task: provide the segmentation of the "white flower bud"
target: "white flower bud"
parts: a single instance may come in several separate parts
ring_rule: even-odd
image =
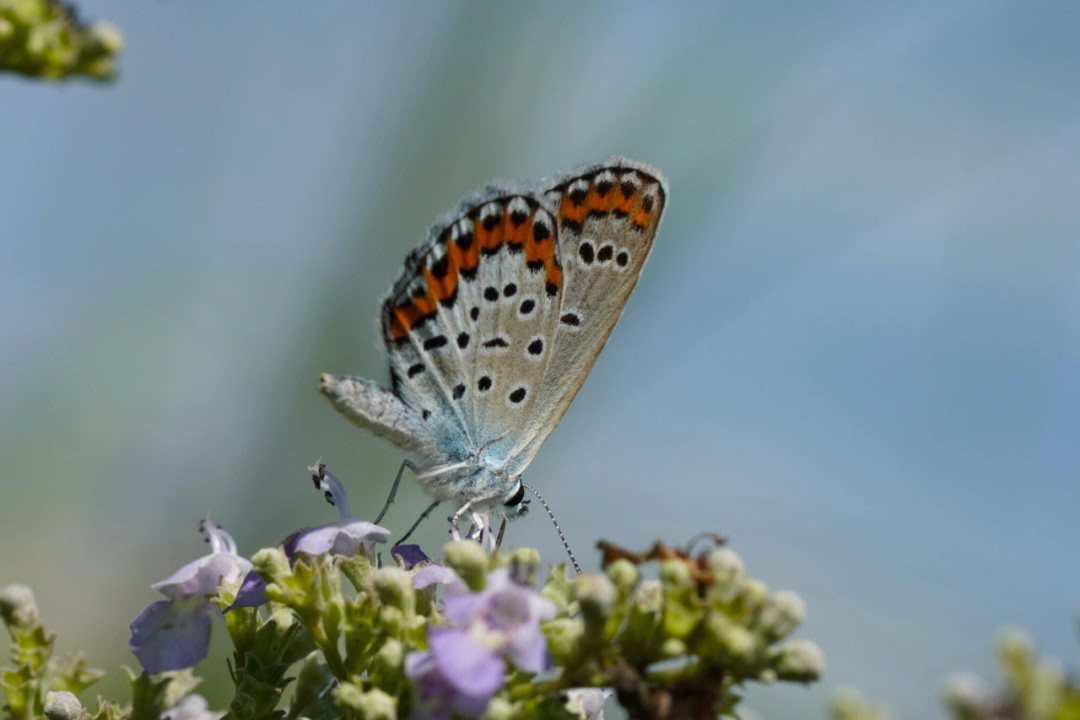
[[[79,720],[84,712],[81,704],[75,695],[69,692],[63,691],[61,692],[49,692],[46,696],[44,706],[44,712],[48,720]]]
[[[758,619],[758,624],[770,638],[777,639],[790,635],[799,625],[805,617],[805,605],[799,596],[792,592],[787,590],[778,592],[767,598],[761,608]]]
[[[0,614],[5,624],[21,626],[32,625],[37,621],[38,613],[33,593],[28,587],[21,585],[9,585],[0,592]]]
[[[782,679],[806,682],[820,678],[825,668],[825,658],[820,648],[812,642],[802,639],[795,639],[780,646],[781,654],[776,668],[778,676]]]
[[[945,701],[958,715],[964,716],[974,713],[990,699],[991,693],[978,676],[969,671],[961,671],[948,676],[945,681],[943,693]]]

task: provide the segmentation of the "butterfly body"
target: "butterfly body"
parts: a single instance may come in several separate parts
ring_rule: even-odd
[[[384,300],[379,322],[390,365],[390,388],[359,378],[322,375],[321,390],[354,422],[417,456],[423,468],[417,478],[434,498],[464,505],[515,506],[523,496],[520,476],[574,398],[617,320],[649,254],[666,200],[666,186],[659,173],[647,165],[624,159],[615,159],[540,184],[534,188],[490,187],[465,200],[458,211],[436,222],[427,239],[406,258],[404,270]]]

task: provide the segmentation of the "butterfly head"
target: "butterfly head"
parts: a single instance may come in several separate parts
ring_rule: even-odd
[[[521,481],[520,476],[514,479],[514,485],[512,489],[503,499],[504,513],[508,519],[512,520],[523,516],[528,512],[529,501],[525,496],[525,488]]]

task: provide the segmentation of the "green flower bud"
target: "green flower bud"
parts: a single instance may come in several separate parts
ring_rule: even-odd
[[[541,595],[553,602],[558,609],[566,609],[572,600],[571,594],[573,586],[565,567],[560,566],[551,568],[547,579],[540,591]]]
[[[556,662],[560,664],[572,659],[577,659],[580,653],[580,645],[585,632],[585,625],[582,619],[576,617],[568,618],[564,617],[555,619],[545,624],[543,630],[547,636],[549,653]]]
[[[276,581],[280,578],[288,576],[291,572],[289,561],[283,550],[274,547],[259,550],[252,558],[252,564],[255,570],[263,577]]]
[[[807,682],[819,679],[825,668],[825,660],[822,651],[812,642],[802,639],[796,639],[785,643],[779,647],[780,654],[776,669],[778,676],[782,679],[803,682]]]
[[[339,685],[333,692],[336,704],[342,709],[351,711],[363,720],[397,720],[397,699],[385,692],[377,688],[365,692],[352,683],[345,682]]]
[[[660,627],[664,612],[663,588],[658,580],[649,579],[641,582],[635,591],[627,615],[626,627],[623,633],[623,642],[636,652],[645,652],[652,644]]]
[[[631,562],[624,558],[619,558],[609,564],[605,570],[609,578],[618,589],[625,591],[629,591],[638,581],[640,574],[636,566]]]
[[[297,674],[294,686],[295,691],[291,704],[290,716],[299,716],[318,700],[327,687],[334,681],[334,676],[323,659],[321,652],[313,651],[304,658]]]
[[[746,580],[742,585],[739,592],[743,608],[748,612],[753,613],[763,606],[769,596],[767,586],[760,580],[752,578]]]
[[[663,643],[661,647],[661,653],[665,659],[675,658],[685,656],[688,652],[686,644],[683,641],[676,638],[668,638]]]
[[[392,634],[398,635],[406,629],[405,614],[403,610],[393,605],[383,605],[378,612],[379,623],[385,627]]]
[[[472,590],[481,590],[484,586],[489,563],[489,557],[480,544],[470,540],[460,540],[449,543],[444,550],[447,563]]]
[[[775,640],[788,636],[795,630],[805,617],[805,606],[800,597],[791,591],[781,591],[766,598],[759,611],[757,623],[768,639]]]
[[[83,714],[83,709],[77,697],[70,692],[62,691],[60,692],[49,692],[46,696],[44,706],[44,713],[49,720],[79,720]]]
[[[688,602],[688,598],[669,596],[665,601],[663,615],[663,628],[666,636],[684,639],[689,638],[696,630],[704,614],[702,609]]]
[[[521,715],[511,702],[504,698],[496,696],[490,700],[482,716],[482,720],[514,720]]]
[[[575,595],[581,606],[583,614],[588,622],[602,621],[608,617],[617,599],[617,592],[614,585],[604,574],[583,574],[576,578],[574,584]]]
[[[693,578],[687,563],[681,560],[673,559],[669,559],[661,562],[659,568],[659,576],[664,585],[673,590],[681,590],[693,587],[694,583]]]
[[[403,644],[394,638],[390,638],[384,642],[375,655],[373,667],[383,675],[390,676],[401,676],[405,653]]]
[[[1031,637],[1025,630],[1015,627],[1006,628],[1000,632],[997,645],[998,655],[1003,664],[1011,668],[1027,667],[1034,662],[1035,654],[1035,645]]]
[[[38,613],[33,593],[28,587],[21,585],[9,585],[0,592],[0,616],[6,625],[23,628],[32,626],[37,623]]]
[[[1049,718],[1055,715],[1055,710],[1061,705],[1065,681],[1064,670],[1056,660],[1042,660],[1037,663],[1031,676],[1028,696],[1025,700],[1025,717],[1040,718]]]
[[[642,611],[650,613],[661,613],[663,606],[663,594],[662,587],[659,581],[650,579],[642,582],[638,587],[633,599],[633,604]]]
[[[387,605],[391,605],[400,609],[407,614],[411,614],[415,606],[415,594],[411,584],[411,574],[398,567],[389,566],[378,569],[375,573],[374,586],[381,601]]]
[[[886,705],[873,703],[857,690],[849,687],[841,687],[833,692],[829,700],[830,715],[837,720],[892,720],[895,716],[894,712]]]
[[[519,548],[512,553],[510,572],[512,577],[531,586],[536,582],[541,560],[539,552],[535,549],[531,548]]]
[[[725,665],[730,664],[745,665],[753,659],[757,646],[757,642],[753,634],[746,628],[733,622],[723,612],[713,611],[708,613],[703,624],[703,641],[700,651],[713,665]]]

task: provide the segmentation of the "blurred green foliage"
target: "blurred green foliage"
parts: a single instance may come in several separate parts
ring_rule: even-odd
[[[79,76],[102,80],[112,79],[115,74],[115,56],[123,48],[123,38],[118,29],[106,22],[87,24],[81,22],[74,7],[54,0],[0,0],[0,72],[9,71],[28,76],[56,80]]]

